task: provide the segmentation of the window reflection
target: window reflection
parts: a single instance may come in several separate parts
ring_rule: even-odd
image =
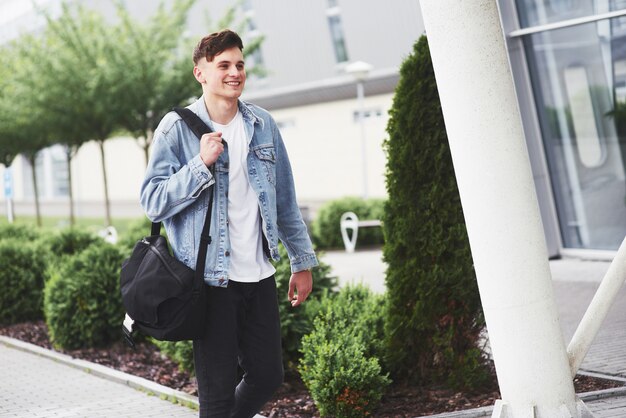
[[[563,240],[564,247],[616,250],[626,234],[626,188],[624,162],[624,151],[626,115],[619,112],[621,102],[626,101],[626,32],[623,19],[619,18],[528,35],[524,39],[534,91]],[[598,7],[615,7],[618,2],[598,1],[561,1],[526,0],[522,2],[534,6],[524,18],[533,25],[547,23],[558,18],[571,18],[572,14],[587,15],[596,12]],[[562,8],[568,2],[572,9],[564,12]]]
[[[523,28],[548,24],[570,19],[572,19],[620,10],[626,8],[626,0],[518,0],[516,2],[520,19],[520,26]]]

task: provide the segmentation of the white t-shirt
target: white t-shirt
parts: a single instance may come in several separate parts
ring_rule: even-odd
[[[274,274],[276,270],[264,255],[262,241],[261,220],[257,196],[249,181],[247,159],[249,146],[245,130],[242,114],[238,111],[235,117],[228,124],[224,125],[213,122],[216,132],[222,132],[222,137],[227,143],[229,158],[228,222],[230,241],[230,279],[239,282],[257,282]]]

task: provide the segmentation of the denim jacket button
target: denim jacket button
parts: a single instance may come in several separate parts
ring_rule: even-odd
[[[230,256],[230,251],[226,251],[225,254],[225,256]]]

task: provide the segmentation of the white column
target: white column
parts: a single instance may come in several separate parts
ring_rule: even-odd
[[[559,324],[552,286],[546,245],[519,110],[509,66],[496,0],[420,0],[465,218],[502,399],[496,403],[493,417],[543,417],[548,418],[589,416],[582,403],[577,403],[564,342]]]

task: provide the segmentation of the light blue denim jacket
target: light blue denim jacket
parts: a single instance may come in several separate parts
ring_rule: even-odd
[[[229,161],[227,144],[216,162],[213,176],[201,159],[199,141],[178,114],[170,112],[163,119],[156,130],[152,146],[152,153],[141,189],[141,204],[149,219],[155,222],[163,222],[175,257],[195,270],[199,242],[208,204],[208,193],[202,193],[216,182],[210,234],[213,240],[208,249],[204,275],[206,283],[213,286],[226,287],[229,279],[230,245],[228,229],[228,179]],[[268,112],[254,105],[239,100],[239,109],[242,114],[249,145],[249,151],[247,159],[250,184],[257,195],[262,222],[262,231],[272,260],[279,260],[278,239],[282,241],[288,252],[292,273],[305,270],[318,265],[307,230],[297,203],[291,168],[283,141],[275,122]],[[188,107],[213,129],[204,101],[202,97]],[[226,145],[229,138],[223,138]]]

